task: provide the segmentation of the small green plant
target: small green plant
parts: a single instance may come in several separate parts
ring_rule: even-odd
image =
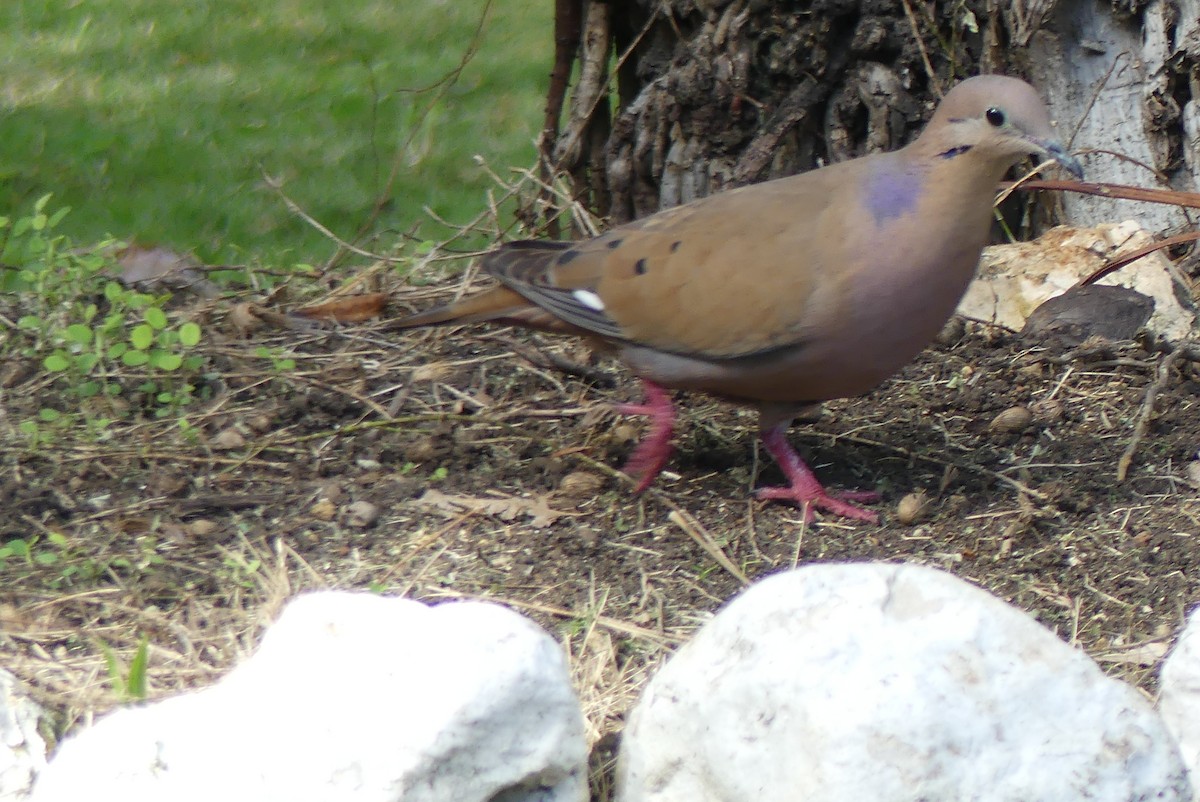
[[[35,537],[30,539],[17,538],[5,542],[0,548],[0,568],[4,567],[9,561],[15,561],[23,563],[28,567],[53,565],[59,561],[59,554],[52,549],[38,548],[39,539]],[[49,536],[51,539],[64,537],[56,533]]]
[[[225,555],[223,562],[229,577],[233,582],[247,589],[255,589],[258,585],[258,575],[262,568],[261,560],[255,557],[247,557],[241,554],[230,552]]]
[[[260,346],[254,351],[257,357],[271,361],[273,369],[279,373],[287,373],[293,371],[296,366],[295,360],[289,357],[282,356],[274,349],[264,346]]]
[[[3,262],[16,266],[3,275],[3,290],[20,295],[24,314],[17,323],[24,337],[11,340],[20,357],[39,360],[42,369],[58,378],[57,387],[67,402],[63,409],[43,408],[37,418],[18,425],[34,446],[46,444],[64,429],[84,421],[94,436],[101,436],[113,420],[94,410],[113,408],[89,403],[90,399],[141,392],[149,408],[159,417],[174,413],[192,401],[196,393],[195,379],[203,365],[203,358],[189,353],[202,339],[201,327],[192,321],[172,322],[164,308],[169,295],[153,295],[122,285],[115,277],[120,270],[111,255],[118,244],[108,240],[90,249],[75,249],[65,236],[54,232],[68,210],[48,211],[50,194],[36,201],[32,214],[14,220],[0,217]]]
[[[70,539],[60,532],[51,531],[43,538],[35,536],[28,539],[17,538],[0,545],[0,571],[15,565],[23,575],[34,575],[34,569],[52,569],[51,571],[37,570],[36,574],[44,586],[54,589],[59,589],[88,581],[102,574],[104,570],[94,559],[72,547]]]
[[[100,644],[104,655],[110,684],[114,692],[125,702],[136,702],[145,700],[147,693],[148,638],[143,635],[127,669],[123,671],[117,656],[111,647],[104,643]]]

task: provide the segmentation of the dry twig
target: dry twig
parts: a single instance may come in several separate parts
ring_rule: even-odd
[[[1155,382],[1147,389],[1137,416],[1137,420],[1130,441],[1118,461],[1116,476],[1118,482],[1124,482],[1136,451],[1147,432],[1154,413],[1155,402],[1159,394],[1169,383],[1173,368],[1183,355],[1181,348],[1174,348],[1160,361]]]

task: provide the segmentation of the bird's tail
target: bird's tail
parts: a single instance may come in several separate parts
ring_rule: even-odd
[[[478,294],[470,296],[459,301],[395,320],[386,325],[387,330],[396,330],[439,325],[464,324],[488,321],[496,321],[508,319],[529,306],[529,302],[517,293],[504,287],[496,287]]]
[[[498,286],[452,303],[393,321],[386,325],[385,330],[397,330],[439,325],[457,325],[484,322],[509,324],[550,331],[573,331],[574,329],[507,286]],[[563,250],[572,246],[568,242],[521,240],[507,243],[483,256],[480,263],[484,271],[504,281],[515,277],[523,279],[544,269],[546,264]]]

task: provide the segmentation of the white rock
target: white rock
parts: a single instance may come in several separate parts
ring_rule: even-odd
[[[24,694],[17,679],[10,673],[0,669],[0,802],[23,799],[29,794],[35,777],[46,765],[46,744],[36,728],[42,713],[41,708]]]
[[[1133,688],[1107,677],[1082,653],[1070,648],[1022,612],[948,574],[922,567],[878,564],[828,564],[777,575],[758,583],[724,609],[651,680],[626,729],[618,765],[618,802],[714,802],[950,800],[981,802],[1044,800],[1187,800],[1191,796],[1179,754],[1160,719]]]
[[[1089,229],[1054,228],[1035,241],[993,246],[984,250],[977,276],[956,310],[959,314],[1020,330],[1031,312],[1047,299],[1059,295],[1104,265],[1112,254],[1127,253],[1150,243],[1151,237],[1133,220],[1118,224],[1102,224]],[[1146,327],[1173,341],[1190,336],[1196,323],[1195,310],[1181,304],[1169,262],[1161,252],[1155,252],[1102,279],[1097,283],[1125,286],[1152,298],[1156,307]]]
[[[1194,786],[1200,775],[1200,608],[1195,608],[1189,616],[1188,622],[1171,653],[1164,662],[1161,673],[1161,689],[1158,706],[1165,723],[1177,740],[1183,761],[1188,770]]]
[[[94,800],[239,802],[376,801],[433,802],[485,800],[577,802],[586,799],[586,753],[582,718],[560,647],[533,623],[500,606],[482,603],[449,603],[430,608],[415,601],[364,594],[323,592],[294,599],[266,634],[257,653],[210,689],[110,715],[62,746],[36,784],[35,802]]]

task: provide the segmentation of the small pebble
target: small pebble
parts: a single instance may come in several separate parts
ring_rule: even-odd
[[[380,508],[371,502],[360,500],[347,505],[346,509],[348,525],[358,528],[368,528],[374,525],[380,516]]]
[[[636,442],[640,440],[641,436],[641,430],[638,426],[628,423],[619,423],[610,430],[612,439],[616,442],[622,444]]]
[[[965,336],[966,326],[964,319],[962,317],[955,315],[948,320],[936,337],[936,341],[941,345],[949,347],[955,345]]]
[[[310,514],[318,520],[327,522],[333,520],[336,514],[336,507],[330,500],[323,498],[315,502],[310,509]]]
[[[253,414],[246,418],[245,422],[249,429],[258,434],[263,434],[269,431],[273,428],[273,422],[271,416],[261,412]]]
[[[233,428],[228,428],[223,430],[214,437],[212,441],[213,447],[219,450],[234,450],[242,448],[246,445],[246,439],[240,432]]]
[[[1027,429],[1033,422],[1033,414],[1029,409],[1023,406],[1013,406],[999,413],[989,424],[989,430],[993,432],[1012,433],[1020,433]]]
[[[604,484],[604,478],[592,472],[579,470],[571,472],[564,476],[559,483],[558,490],[559,494],[565,497],[575,499],[588,499],[594,497]]]
[[[1195,487],[1200,488],[1200,462],[1192,461],[1187,464],[1185,471],[1188,481]]]
[[[1038,424],[1045,426],[1053,425],[1063,418],[1065,410],[1064,404],[1058,399],[1035,401],[1030,407],[1033,418]]]
[[[932,511],[932,502],[929,496],[923,491],[918,491],[908,494],[901,498],[897,505],[896,516],[899,523],[903,525],[913,525],[927,519]]]

